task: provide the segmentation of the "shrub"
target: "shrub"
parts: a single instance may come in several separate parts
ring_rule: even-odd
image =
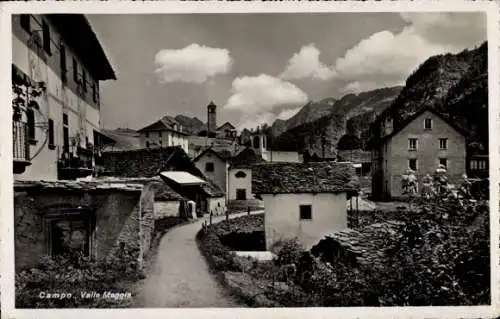
[[[94,292],[103,293],[107,291],[114,292],[129,292],[122,289],[121,282],[133,282],[144,277],[135,264],[134,254],[124,253],[123,259],[114,258],[104,262],[91,260],[79,254],[53,257],[44,257],[36,267],[22,270],[16,274],[15,280],[16,284],[16,306],[20,308],[55,308],[98,307],[106,307],[112,304],[116,306],[124,305],[131,300],[122,300],[98,298],[81,298],[80,292]],[[55,292],[72,294],[72,298],[47,299],[39,297],[41,292]]]

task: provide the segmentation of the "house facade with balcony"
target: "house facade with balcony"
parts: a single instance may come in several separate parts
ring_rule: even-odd
[[[12,16],[12,69],[14,109],[13,130],[14,177],[18,180],[44,180],[71,179],[90,175],[93,172],[100,148],[109,139],[100,133],[101,124],[100,117],[101,100],[99,90],[101,81],[116,79],[114,71],[87,18],[83,15],[74,14],[48,15],[25,14]]]
[[[373,163],[372,176],[372,194],[374,199],[387,199],[404,196],[402,192],[402,176],[409,169],[413,170],[419,181],[427,174],[432,175],[440,165],[445,166],[452,182],[461,179],[466,170],[466,132],[435,110],[428,108],[423,108],[402,122],[395,125],[392,118],[388,117],[378,122],[381,126],[381,138],[373,145],[372,158]]]

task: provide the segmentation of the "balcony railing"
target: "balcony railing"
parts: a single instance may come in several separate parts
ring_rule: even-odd
[[[19,174],[24,172],[26,167],[30,165],[30,145],[28,139],[28,124],[20,121],[13,121],[13,155],[14,169],[14,173]]]
[[[19,121],[13,121],[13,160],[25,161],[30,162],[30,150],[28,140],[28,128],[27,124]]]

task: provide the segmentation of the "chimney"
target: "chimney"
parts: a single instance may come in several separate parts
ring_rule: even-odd
[[[216,106],[212,100],[209,105],[207,107],[207,136],[211,137],[213,135],[216,133]]]

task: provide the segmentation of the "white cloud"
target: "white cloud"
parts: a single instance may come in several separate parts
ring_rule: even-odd
[[[240,123],[236,125],[237,130],[241,132],[244,128],[250,129],[265,124],[272,125],[276,118],[276,115],[270,112],[264,112],[266,113],[252,114],[248,114],[244,116],[243,117],[240,122]]]
[[[486,39],[485,24],[485,19],[483,15],[475,13],[412,13],[400,15],[409,24],[396,34],[386,30],[372,34],[347,51],[343,57],[337,59],[334,68],[340,80],[349,83],[343,88],[347,92],[353,92],[372,89],[379,87],[401,84],[407,77],[414,70],[429,57],[437,54],[448,53],[456,53],[466,48],[479,44]]]
[[[300,51],[292,56],[288,62],[288,64],[285,70],[280,77],[287,80],[307,78],[310,78],[322,80],[329,80],[335,76],[335,71],[319,61],[320,51],[316,48],[314,43],[310,44],[302,47]]]
[[[277,118],[282,120],[286,120],[292,117],[298,113],[301,109],[303,107],[297,107],[299,108],[287,109],[286,109],[282,111],[278,114]]]
[[[264,74],[251,77],[247,76],[234,79],[232,86],[232,95],[228,100],[224,108],[239,110],[247,114],[260,114],[269,112],[278,106],[304,104],[307,100],[307,95],[295,85],[272,76]]]
[[[181,49],[164,49],[159,51],[155,56],[155,63],[157,67],[155,71],[159,78],[160,82],[165,83],[176,82],[203,83],[208,79],[217,75],[227,73],[231,70],[232,60],[229,50],[225,49],[202,46],[195,43]]]

